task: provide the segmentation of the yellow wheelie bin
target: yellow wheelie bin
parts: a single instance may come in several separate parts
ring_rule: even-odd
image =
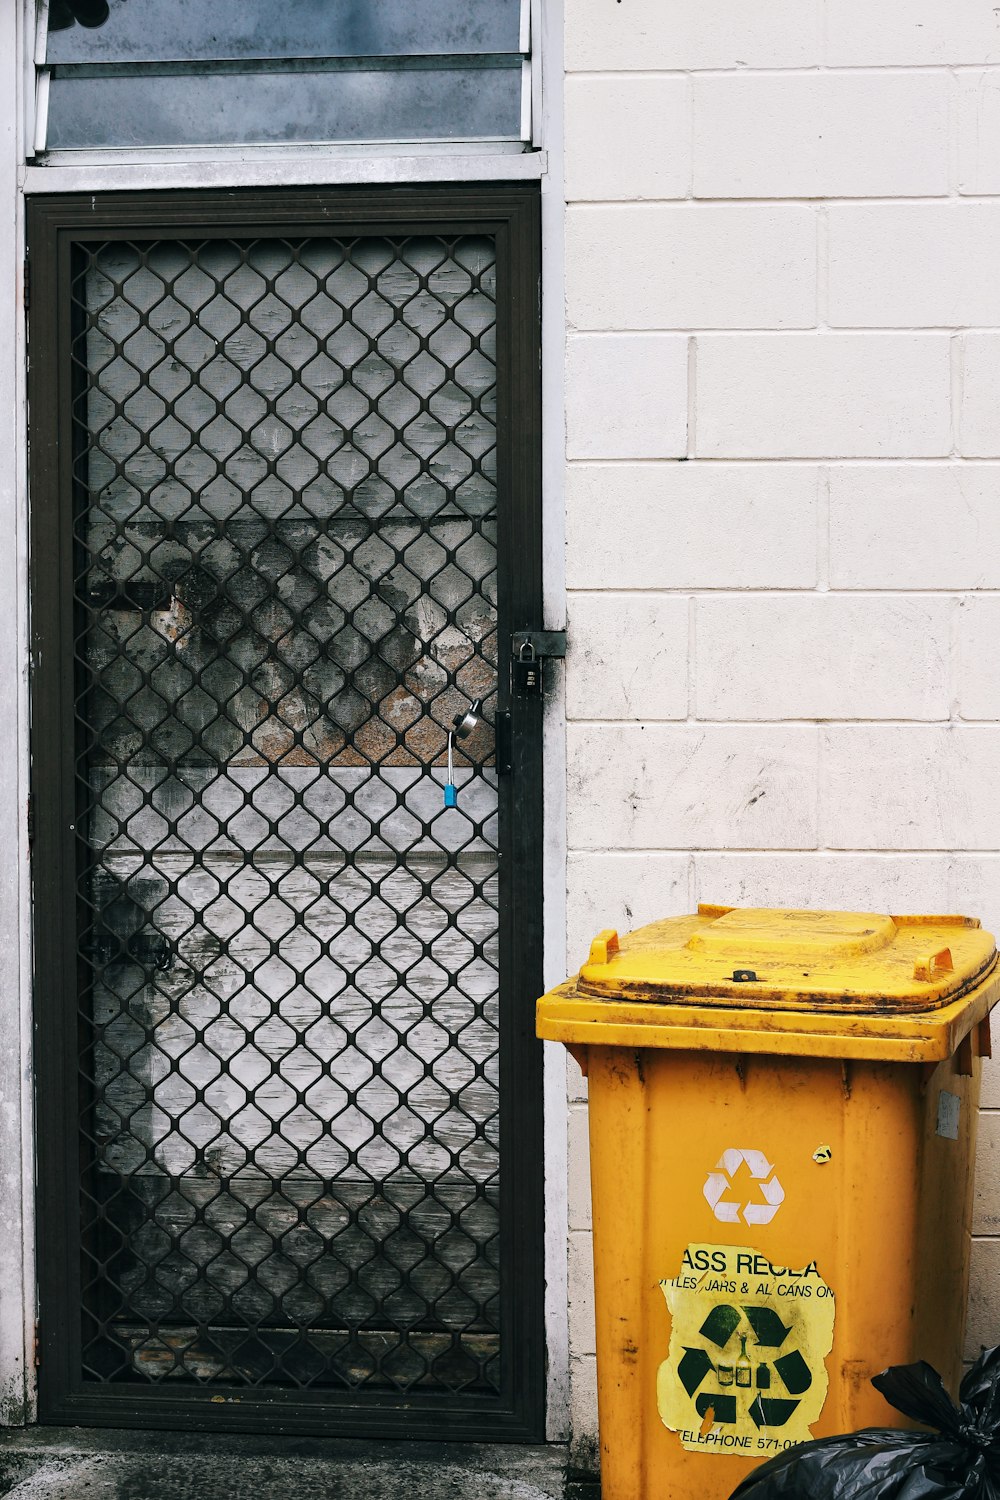
[[[588,1077],[603,1500],[723,1500],[753,1467],[793,1444],[866,1426],[904,1424],[868,1383],[885,1366],[925,1358],[957,1390],[968,1285],[975,1137],[981,1058],[989,1055],[989,1014],[1000,993],[995,940],[972,918],[700,906],[696,914],[657,922],[621,938],[610,929],[596,937],[581,973],[538,1001],[538,1036],[565,1043]]]

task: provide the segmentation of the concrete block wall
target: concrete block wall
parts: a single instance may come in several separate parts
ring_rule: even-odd
[[[566,0],[567,569],[571,650],[567,665],[569,900],[568,970],[580,965],[593,932],[691,909],[699,901],[972,912],[1000,932],[1000,388],[1000,13],[983,0]],[[595,1428],[585,1087],[570,1062],[571,1360],[576,1451],[586,1459]],[[1000,1339],[1000,1069],[986,1078],[968,1348]]]

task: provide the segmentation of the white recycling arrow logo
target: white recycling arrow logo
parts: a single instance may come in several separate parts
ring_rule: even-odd
[[[741,1215],[747,1225],[765,1225],[773,1219],[785,1197],[783,1188],[766,1156],[760,1151],[728,1148],[722,1154],[714,1170],[708,1172],[703,1190],[704,1195],[716,1218],[723,1222],[738,1223]],[[764,1202],[747,1202],[743,1204],[727,1199],[726,1195],[740,1167],[744,1162],[759,1186]]]

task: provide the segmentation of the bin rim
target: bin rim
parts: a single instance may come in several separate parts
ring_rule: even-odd
[[[915,1015],[831,1012],[785,1012],[690,1005],[665,1006],[651,1003],[597,1001],[580,997],[572,980],[541,997],[536,1006],[536,1031],[539,1038],[577,1046],[812,1057],[828,1059],[936,1063],[952,1057],[976,1026],[983,1026],[978,1054],[989,1056],[988,1016],[1000,998],[1000,972],[995,968],[986,981],[950,1005]]]

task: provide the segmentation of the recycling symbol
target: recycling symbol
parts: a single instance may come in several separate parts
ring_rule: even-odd
[[[747,1355],[747,1345],[752,1337],[756,1350],[781,1351],[791,1330],[771,1307],[750,1305],[741,1307],[722,1304],[713,1307],[699,1329],[699,1335],[715,1349],[685,1346],[676,1374],[702,1419],[712,1412],[712,1422],[725,1425],[737,1423],[737,1390],[745,1391],[746,1413],[758,1429],[784,1427],[798,1407],[801,1398],[813,1383],[812,1373],[800,1351],[792,1348],[765,1360]],[[718,1390],[701,1389],[713,1371]],[[777,1377],[788,1396],[771,1394]]]
[[[741,1216],[747,1225],[763,1225],[771,1222],[785,1198],[784,1190],[766,1156],[761,1151],[727,1148],[722,1154],[714,1170],[709,1171],[703,1189],[704,1195],[718,1221],[737,1224]],[[726,1196],[733,1187],[733,1180],[744,1163],[764,1201],[747,1201],[742,1203]]]

